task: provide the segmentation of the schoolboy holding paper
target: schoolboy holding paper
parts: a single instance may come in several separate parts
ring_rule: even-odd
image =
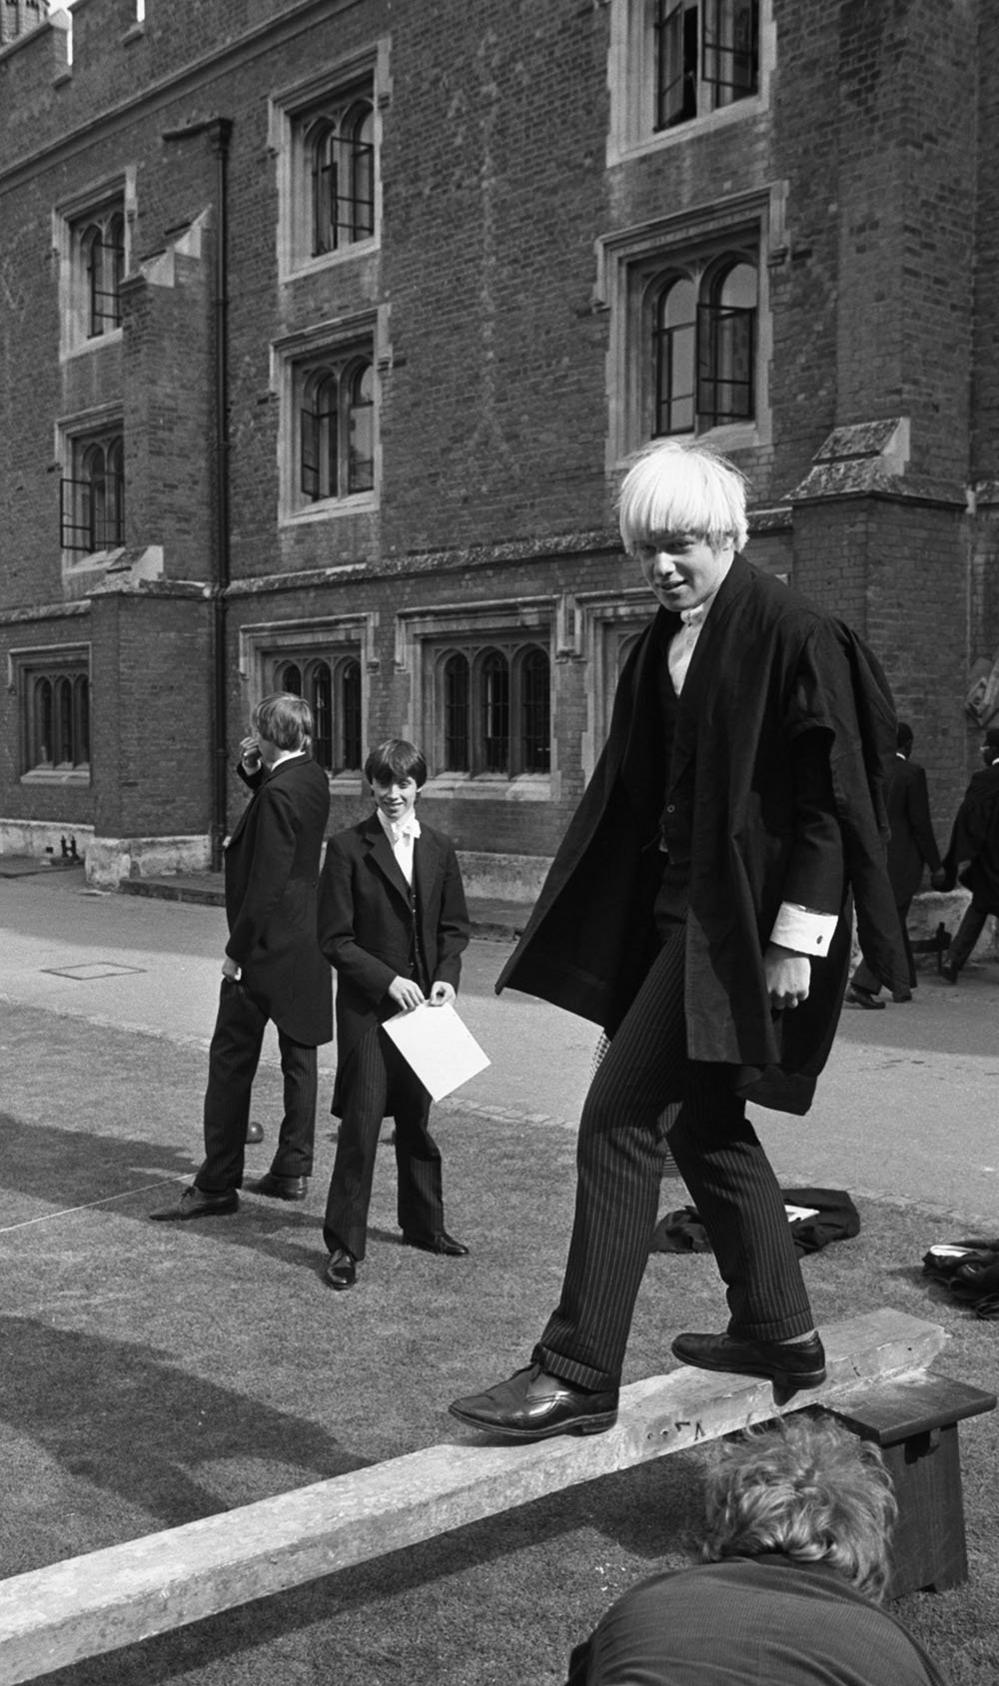
[[[431,1097],[382,1026],[397,1013],[454,1003],[463,953],[469,941],[469,921],[458,861],[450,840],[415,817],[416,800],[428,774],[425,758],[415,744],[392,738],[371,751],[363,768],[376,804],[369,818],[329,839],[319,893],[319,944],[337,975],[336,1009],[337,1069],[331,1111],[341,1119],[336,1157],[326,1208],[323,1237],[330,1253],[325,1278],[333,1289],[346,1290],[355,1284],[357,1263],[363,1259],[375,1159],[383,1117],[393,1116],[398,1183],[398,1219],[406,1244],[455,1258],[469,1251],[444,1228],[441,1155],[428,1127]]]

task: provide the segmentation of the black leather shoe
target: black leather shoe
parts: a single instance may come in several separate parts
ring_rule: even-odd
[[[433,1253],[453,1257],[463,1257],[469,1253],[469,1248],[452,1237],[444,1230],[428,1237],[421,1237],[403,1233],[403,1244]]]
[[[461,1422],[504,1438],[533,1441],[568,1432],[591,1433],[603,1432],[615,1424],[618,1407],[618,1389],[587,1393],[546,1372],[536,1362],[484,1393],[455,1400],[449,1407],[450,1413]]]
[[[238,1193],[234,1189],[220,1195],[208,1194],[193,1184],[182,1192],[178,1203],[148,1214],[153,1221],[180,1221],[209,1216],[236,1213],[239,1203]]]
[[[913,1001],[913,990],[911,987],[903,989],[893,990],[892,995],[892,1000],[894,1004],[904,1004]]]
[[[761,1377],[773,1381],[776,1400],[783,1405],[798,1390],[820,1386],[826,1379],[825,1353],[820,1337],[816,1334],[801,1342],[740,1341],[725,1334],[687,1334],[679,1335],[672,1343],[672,1351],[683,1363],[699,1368]]]
[[[257,1144],[264,1140],[264,1131],[262,1125],[256,1121],[251,1121],[246,1127],[245,1142],[248,1144]]]
[[[325,1270],[325,1277],[328,1284],[336,1290],[341,1291],[352,1288],[356,1281],[356,1259],[346,1248],[339,1248],[329,1257]]]
[[[869,1010],[884,1009],[885,1003],[871,992],[857,985],[850,985],[847,991],[847,1000],[853,1004]]]
[[[269,1171],[248,1186],[250,1191],[272,1198],[290,1201],[301,1201],[306,1198],[308,1191],[308,1177],[304,1175],[286,1176]]]

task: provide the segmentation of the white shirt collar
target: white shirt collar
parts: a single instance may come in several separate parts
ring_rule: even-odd
[[[699,604],[692,608],[680,611],[680,618],[684,625],[699,625],[703,620],[711,607],[724,580],[724,575],[712,593]]]
[[[278,766],[292,759],[304,758],[306,752],[304,749],[296,751],[280,751],[272,762],[268,771],[272,771]]]
[[[381,809],[376,809],[376,814],[384,832],[393,847],[399,843],[415,841],[421,834],[420,822],[415,813],[411,813],[405,822],[399,826],[393,824],[383,813]]]
[[[712,605],[722,582],[721,579],[714,592],[701,603],[689,609],[680,611],[681,628],[673,635],[668,652],[668,665],[671,681],[677,696],[681,693],[693,655],[695,646],[701,633],[706,616]]]

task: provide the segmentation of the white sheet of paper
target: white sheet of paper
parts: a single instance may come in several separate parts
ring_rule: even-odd
[[[390,1036],[434,1101],[440,1100],[488,1066],[491,1062],[450,1003],[436,1008],[424,1003],[411,1011],[398,1014],[383,1023],[383,1029]]]

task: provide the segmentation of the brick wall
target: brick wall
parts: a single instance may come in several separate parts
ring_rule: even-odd
[[[992,5],[977,7],[978,39],[973,63],[978,73],[969,90],[977,97],[978,125],[975,168],[971,170],[977,194],[974,234],[976,261],[974,271],[974,343],[971,376],[974,410],[974,435],[971,478],[976,482],[996,480],[999,454],[999,292],[995,284],[999,255],[999,80],[993,72],[999,60],[999,11]],[[993,647],[999,642],[999,624],[993,619],[990,630]]]
[[[210,811],[211,789],[209,656],[210,608],[202,599],[149,593],[112,593],[93,598],[92,624],[95,703],[92,736],[94,821],[97,834],[120,838],[205,832]]]
[[[632,587],[635,572],[613,542],[607,374],[612,322],[596,300],[599,241],[752,192],[783,206],[782,248],[767,254],[773,325],[772,439],[740,453],[760,504],[787,506],[826,437],[841,425],[902,415],[911,422],[906,484],[802,502],[754,540],[751,554],[851,621],[871,640],[916,731],[942,827],[963,783],[976,734],[962,712],[970,668],[999,649],[995,498],[986,489],[965,513],[965,482],[998,483],[999,352],[991,257],[999,241],[999,189],[992,166],[999,101],[999,15],[972,0],[771,0],[776,56],[769,108],[608,164],[610,7],[567,0],[499,8],[479,0],[314,0],[149,0],[139,28],[131,0],[84,0],[75,8],[72,70],[62,28],[47,27],[0,54],[0,424],[0,637],[21,636],[10,617],[67,604],[53,637],[78,637],[69,609],[86,587],[64,578],[57,540],[56,420],[103,402],[120,402],[126,420],[128,553],[162,547],[163,579],[94,598],[94,785],[64,798],[112,832],[206,830],[211,817],[209,604],[197,594],[217,569],[215,420],[219,163],[206,123],[232,122],[225,168],[231,597],[227,605],[229,734],[236,743],[251,700],[237,666],[241,626],[367,612],[378,617],[374,664],[366,676],[367,738],[419,727],[410,673],[396,665],[396,613],[418,607]],[[380,44],[387,72],[380,109],[384,219],[377,248],[288,281],[278,277],[278,171],[269,106],[324,68]],[[273,343],[368,309],[379,313],[382,481],[375,509],[336,519],[278,524],[280,410]],[[121,339],[61,362],[53,210],[125,168],[135,173],[135,209]],[[592,762],[595,677],[581,653],[552,649],[556,763],[551,802],[438,798],[436,818],[466,849],[544,855],[556,845]],[[0,757],[0,815],[63,800],[48,791],[29,796]],[[350,792],[334,795],[333,824],[348,823],[366,802]]]

